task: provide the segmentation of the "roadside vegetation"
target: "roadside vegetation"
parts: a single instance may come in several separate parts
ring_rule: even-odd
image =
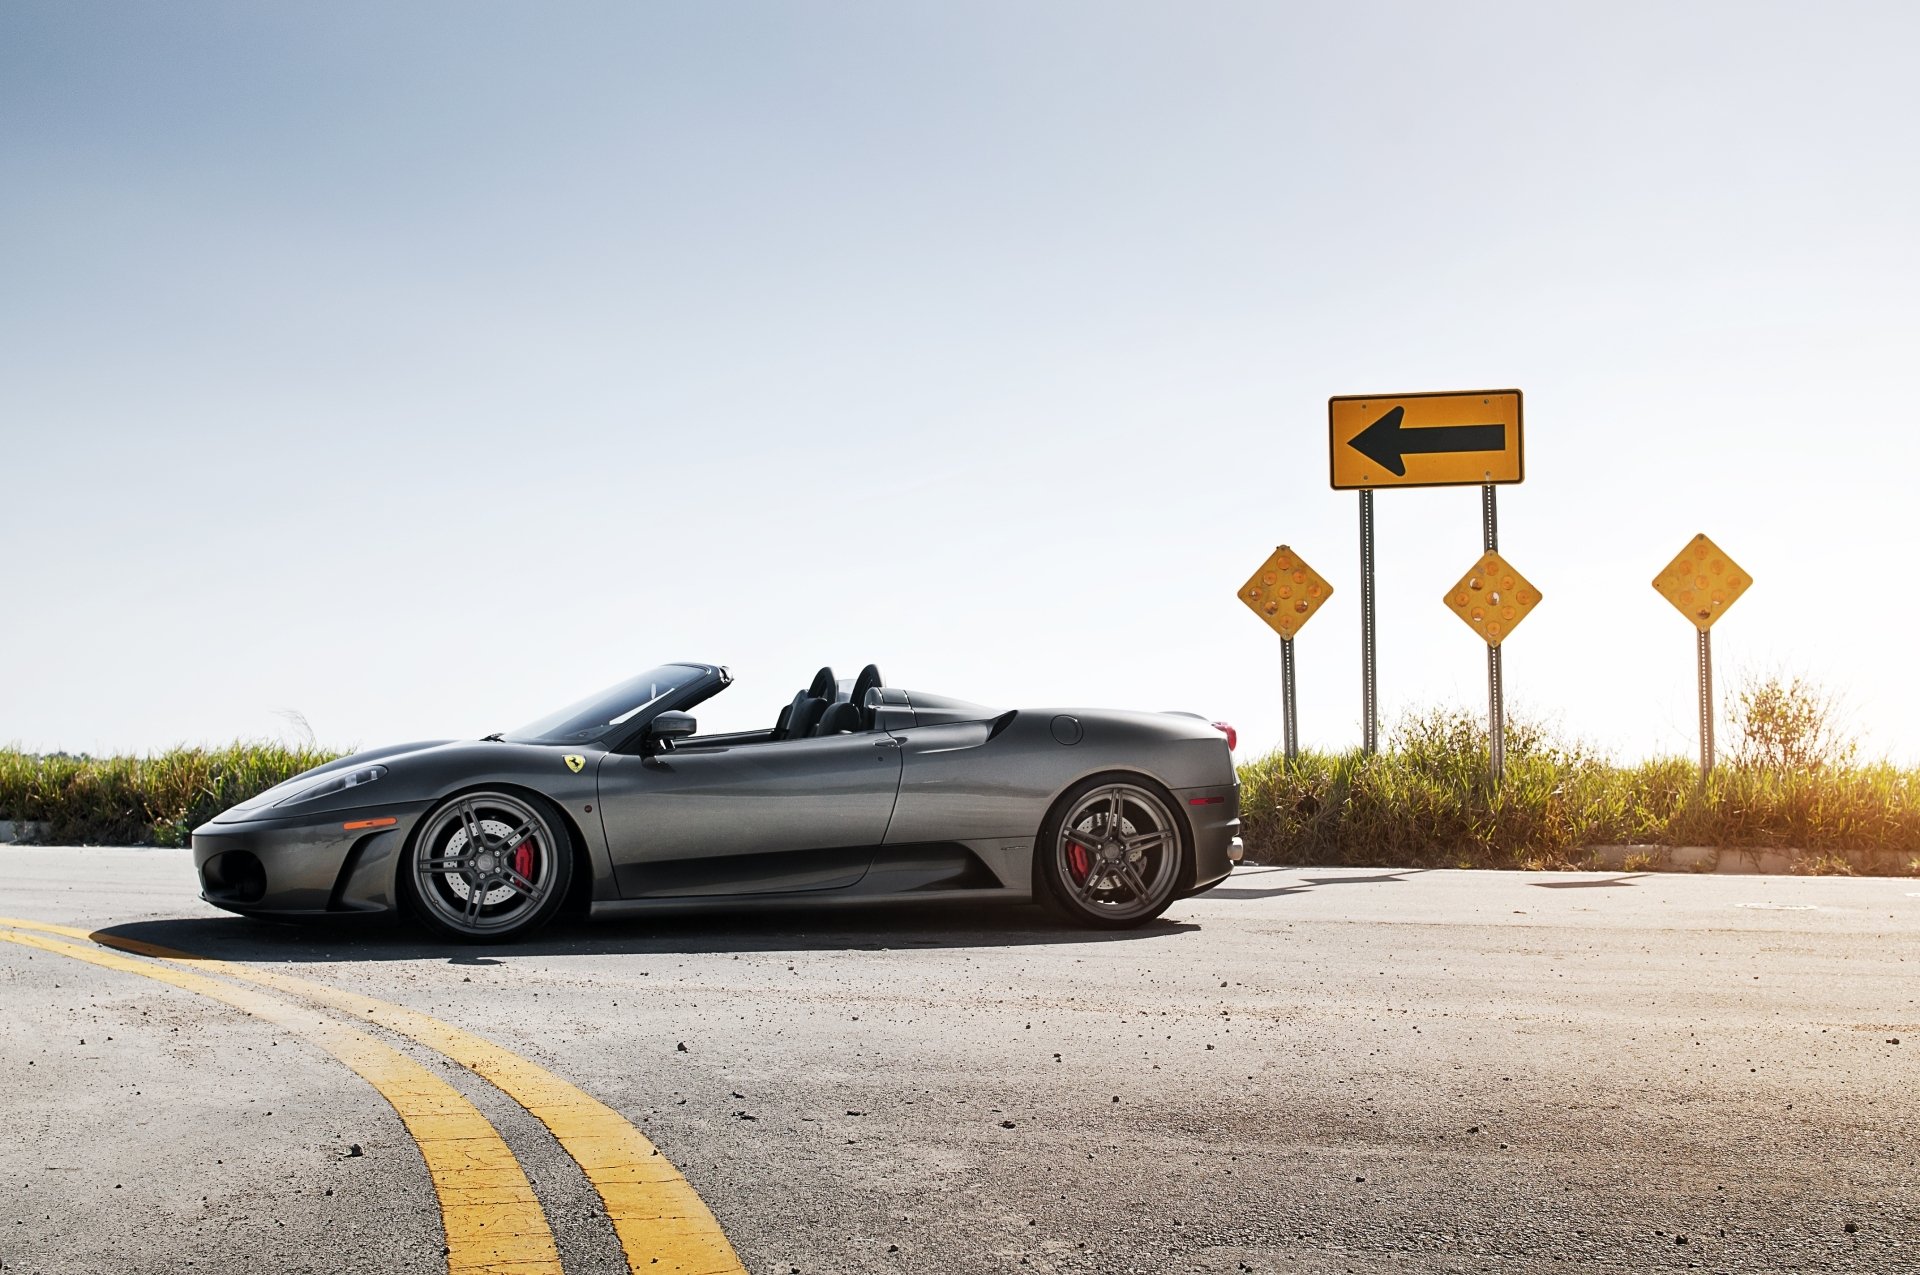
[[[1920,874],[1920,772],[1884,763],[1860,763],[1832,698],[1803,680],[1772,677],[1750,681],[1728,704],[1729,736],[1722,760],[1703,788],[1693,758],[1670,758],[1623,766],[1559,738],[1535,723],[1509,721],[1505,781],[1497,790],[1488,781],[1488,738],[1484,720],[1462,710],[1432,710],[1403,717],[1380,755],[1305,753],[1289,768],[1278,753],[1241,765],[1242,815],[1250,859],[1275,863],[1536,869],[1587,866],[1595,846],[1676,847],[1799,851],[1798,871]],[[1659,854],[1642,851],[1628,860],[1630,866],[1653,866]]]
[[[0,750],[0,820],[45,823],[52,844],[185,845],[192,829],[222,811],[302,771],[331,760],[339,754],[307,746],[292,747],[273,743],[237,743],[218,749],[178,748],[155,756],[98,758],[61,754],[37,756],[14,750]]]
[[[1389,734],[1387,749],[1378,755],[1307,752],[1290,768],[1277,753],[1240,765],[1244,830],[1250,859],[1291,864],[1506,868],[1585,867],[1595,846],[1676,847],[1799,851],[1798,871],[1920,874],[1920,771],[1860,761],[1831,698],[1803,680],[1773,677],[1750,681],[1729,701],[1725,758],[1703,790],[1691,757],[1620,766],[1529,721],[1509,722],[1505,782],[1496,790],[1488,782],[1485,720],[1463,710],[1440,709],[1407,715]],[[184,845],[192,829],[222,810],[339,754],[310,745],[238,743],[219,749],[181,748],[150,757],[37,756],[0,749],[0,819],[43,824],[52,844]],[[1628,863],[1651,866],[1658,854],[1642,849]]]

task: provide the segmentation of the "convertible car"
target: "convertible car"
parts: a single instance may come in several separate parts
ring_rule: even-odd
[[[207,902],[238,913],[279,918],[406,911],[447,939],[483,942],[523,938],[569,907],[598,916],[703,907],[851,900],[1036,899],[1064,917],[1093,927],[1134,927],[1226,878],[1240,853],[1237,780],[1230,756],[1231,728],[1190,714],[1052,709],[1003,710],[886,685],[873,665],[845,682],[824,667],[765,730],[700,736],[690,711],[732,682],[723,666],[679,662],[658,667],[522,728],[477,740],[419,742],[365,751],[306,772],[220,815],[193,832],[193,856]]]

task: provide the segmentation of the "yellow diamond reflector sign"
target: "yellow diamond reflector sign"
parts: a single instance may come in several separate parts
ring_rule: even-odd
[[[1495,551],[1483,554],[1468,572],[1446,595],[1445,602],[1450,610],[1478,633],[1491,646],[1499,646],[1541,601],[1540,592]]]
[[[1702,631],[1708,629],[1751,585],[1751,578],[1704,534],[1698,534],[1653,581],[1654,588]]]
[[[1284,638],[1293,638],[1333,592],[1332,586],[1287,546],[1281,545],[1240,589],[1238,596],[1256,615]]]

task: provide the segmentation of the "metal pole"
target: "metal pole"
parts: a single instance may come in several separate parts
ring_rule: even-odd
[[[1502,650],[1501,644],[1493,644],[1488,650],[1490,773],[1493,784],[1497,785],[1503,780],[1505,755]],[[1489,483],[1482,486],[1483,538],[1483,552],[1496,553],[1498,545],[1496,485]]]
[[[1363,488],[1359,493],[1360,525],[1361,583],[1363,746],[1367,755],[1377,752],[1377,705],[1375,621],[1375,551],[1373,490]]]
[[[1701,756],[1700,783],[1703,788],[1715,763],[1715,747],[1710,632],[1702,628],[1698,634],[1698,667]]]
[[[1502,781],[1504,773],[1504,716],[1501,647],[1497,645],[1488,647],[1490,770],[1492,781],[1497,785]]]
[[[1290,764],[1297,760],[1296,680],[1293,638],[1282,636],[1281,641],[1283,669],[1283,707],[1284,753],[1286,761]]]

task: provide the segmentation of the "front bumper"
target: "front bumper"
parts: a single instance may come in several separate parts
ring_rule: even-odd
[[[301,818],[204,824],[192,834],[192,853],[204,900],[226,910],[249,915],[307,916],[334,913],[379,913],[398,906],[395,874],[402,847],[425,806],[412,808],[383,808],[368,812],[334,812]],[[395,818],[393,825],[375,828],[350,828],[345,825],[372,818]]]

